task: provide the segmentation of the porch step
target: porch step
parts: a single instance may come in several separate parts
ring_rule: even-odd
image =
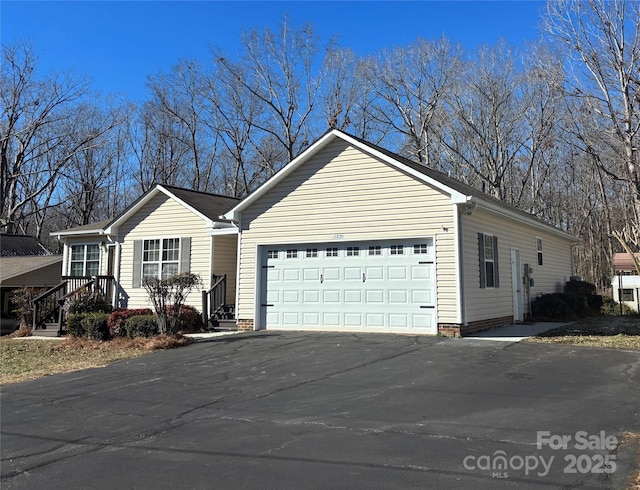
[[[215,331],[237,331],[237,324],[235,319],[210,319],[210,325],[208,330]]]
[[[58,337],[58,323],[45,323],[45,327],[33,330],[32,333],[33,336],[46,337]]]

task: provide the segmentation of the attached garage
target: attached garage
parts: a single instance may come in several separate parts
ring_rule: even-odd
[[[418,238],[409,240],[294,244],[262,247],[260,310],[265,329],[292,329],[341,330],[433,334],[437,333],[436,308],[435,269],[433,238]]]
[[[375,332],[460,335],[523,319],[530,298],[542,293],[559,291],[572,274],[571,247],[575,238],[526,213],[509,206],[442,173],[337,130],[331,130],[225,215],[238,227],[239,238],[236,313],[239,330],[293,330]],[[524,288],[525,266],[527,277],[536,279]]]

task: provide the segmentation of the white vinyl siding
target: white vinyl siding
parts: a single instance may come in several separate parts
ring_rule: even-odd
[[[336,141],[321,150],[257,201],[242,212],[241,222],[242,230],[238,318],[259,320],[254,316],[257,246],[269,244],[317,243],[319,249],[325,251],[323,244],[411,238],[429,236],[434,237],[436,249],[436,292],[439,322],[456,322],[456,312],[454,221],[454,207],[449,197],[342,141]],[[368,256],[369,247],[359,250],[359,255]]]
[[[531,299],[542,293],[562,292],[564,284],[572,276],[571,263],[571,242],[543,230],[530,227],[519,222],[479,208],[470,216],[462,215],[462,225],[464,236],[464,268],[466,279],[464,283],[467,318],[468,322],[511,316],[513,312],[511,249],[520,249],[522,267],[527,263],[533,271],[531,276],[536,284],[531,289]],[[479,278],[478,233],[490,234],[498,238],[499,288],[481,288]],[[538,266],[537,245],[536,236],[544,240],[544,267]]]

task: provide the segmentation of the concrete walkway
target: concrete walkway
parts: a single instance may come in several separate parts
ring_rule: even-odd
[[[476,339],[509,342],[519,342],[526,338],[535,336],[541,333],[566,325],[566,322],[540,322],[533,324],[513,324],[474,334],[469,336],[465,336],[464,339]]]

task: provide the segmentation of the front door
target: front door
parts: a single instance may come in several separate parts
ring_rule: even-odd
[[[523,281],[521,264],[520,253],[519,249],[511,249],[511,256],[512,279],[513,301],[513,316],[514,322],[519,322],[523,321],[523,306],[522,295]]]

